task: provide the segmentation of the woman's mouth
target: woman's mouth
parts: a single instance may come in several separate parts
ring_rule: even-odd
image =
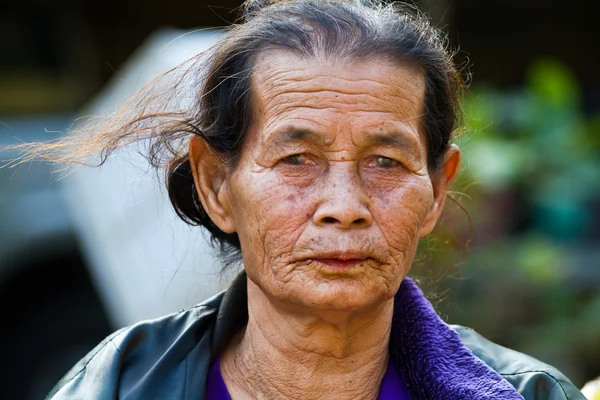
[[[340,258],[314,258],[313,261],[318,263],[323,264],[331,268],[340,269],[351,269],[363,263],[369,259],[367,258],[350,258],[346,259]]]

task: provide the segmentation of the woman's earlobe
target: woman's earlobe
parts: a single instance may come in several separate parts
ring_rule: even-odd
[[[231,204],[229,200],[229,194],[227,182],[224,178],[216,189],[217,196],[217,202],[221,207],[221,211],[219,215],[221,219],[220,224],[214,223],[224,232],[230,234],[236,232],[235,223],[234,224],[233,214],[231,211]]]
[[[196,191],[204,209],[210,218],[220,230],[226,233],[232,233],[236,232],[229,200],[226,178],[226,169],[223,162],[206,142],[205,140],[197,136],[193,136],[190,140],[188,150],[189,158],[195,185]]]
[[[422,238],[428,235],[432,232],[443,212],[448,189],[458,175],[460,168],[461,155],[459,146],[452,144],[445,154],[442,167],[440,169],[432,179],[432,184],[434,196],[433,202],[431,208],[422,225],[420,233],[420,237]]]
[[[430,210],[425,219],[421,227],[420,234],[420,238],[426,237],[428,235],[432,232],[436,225],[438,220],[442,213],[444,204],[445,196],[442,201],[441,205],[439,199],[435,197]]]

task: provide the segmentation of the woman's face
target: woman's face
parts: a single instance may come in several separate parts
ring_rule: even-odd
[[[426,141],[422,126],[425,87],[424,74],[412,65],[399,66],[382,58],[350,63],[345,61],[303,60],[284,52],[269,52],[258,61],[252,81],[254,118],[237,167],[225,179],[222,197],[228,204],[231,225],[240,237],[244,264],[249,278],[269,297],[280,301],[322,310],[360,310],[375,306],[393,297],[410,268],[419,239],[431,230],[438,216],[436,201],[436,179],[430,175],[427,166]]]

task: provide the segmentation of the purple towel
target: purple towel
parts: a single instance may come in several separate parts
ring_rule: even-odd
[[[472,353],[462,342],[458,334],[439,317],[420,289],[410,278],[405,278],[395,297],[390,348],[394,350],[390,354],[406,384],[413,399],[418,400],[514,400],[523,398],[512,385]]]

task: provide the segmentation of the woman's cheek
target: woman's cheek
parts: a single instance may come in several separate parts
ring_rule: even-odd
[[[312,213],[311,195],[297,187],[291,187],[287,185],[282,185],[264,201],[264,220],[271,245],[293,245],[311,219]]]
[[[242,212],[237,214],[243,229],[245,228],[245,236],[252,238],[253,245],[262,247],[263,251],[270,253],[283,253],[287,247],[292,247],[296,238],[300,236],[302,229],[310,218],[310,201],[305,190],[300,187],[288,184],[276,174],[266,174],[242,177],[238,181],[246,183],[241,186],[240,198],[246,199]]]
[[[372,196],[373,201],[378,203],[373,205],[373,210],[377,215],[375,219],[379,222],[384,235],[390,247],[400,252],[410,251],[417,241],[419,231],[431,207],[433,199],[432,187],[425,182],[414,181],[388,191],[378,192]]]

